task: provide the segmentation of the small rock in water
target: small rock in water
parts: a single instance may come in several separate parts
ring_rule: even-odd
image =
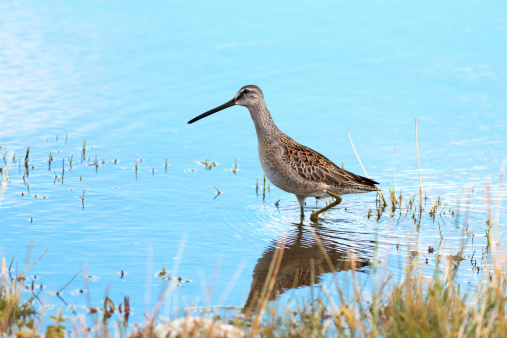
[[[213,321],[208,319],[190,316],[170,321],[166,321],[155,326],[153,333],[155,337],[171,337],[169,338],[186,336],[190,333],[196,337],[244,337],[245,333],[235,326],[218,321]]]

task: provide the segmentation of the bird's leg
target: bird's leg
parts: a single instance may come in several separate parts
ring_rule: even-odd
[[[302,223],[304,220],[304,208],[306,197],[307,196],[304,196],[296,195],[297,200],[300,205],[301,211],[301,216],[300,214],[301,220]]]
[[[316,222],[318,221],[318,215],[341,203],[342,199],[340,195],[335,194],[329,191],[326,191],[326,195],[327,194],[332,197],[335,198],[335,201],[333,202],[321,209],[313,212],[312,213],[310,217],[311,221]]]

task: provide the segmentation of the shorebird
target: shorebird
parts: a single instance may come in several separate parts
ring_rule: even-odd
[[[342,200],[341,195],[355,193],[362,193],[381,190],[374,186],[378,183],[368,178],[354,174],[337,166],[326,157],[310,148],[298,143],[278,129],[273,120],[270,112],[265,103],[263,94],[260,88],[254,85],[248,85],[241,88],[231,100],[194,118],[187,123],[190,124],[224,109],[237,105],[247,107],[249,111],[257,132],[259,156],[262,168],[271,183],[284,191],[295,194],[300,206],[301,214],[301,220],[304,220],[304,212],[305,200],[309,197],[321,198],[329,196],[336,198],[334,202],[319,210],[313,212],[310,217],[312,221],[316,221],[321,213],[339,204]]]

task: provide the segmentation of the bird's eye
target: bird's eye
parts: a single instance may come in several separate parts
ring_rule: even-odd
[[[245,89],[243,92],[243,94],[248,94],[249,92],[249,90]]]

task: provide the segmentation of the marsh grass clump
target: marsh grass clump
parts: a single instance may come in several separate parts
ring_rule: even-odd
[[[204,160],[206,161],[199,161],[196,163],[202,166],[206,168],[205,169],[209,171],[217,166],[217,163],[214,162],[209,159]]]
[[[238,159],[236,156],[235,163],[233,169],[227,169],[224,171],[235,173],[233,174],[237,174],[238,170]]]
[[[51,168],[51,163],[52,163],[54,159],[52,155],[51,150],[49,156],[48,161],[49,169],[48,169],[50,172]]]
[[[23,336],[35,336],[35,326],[34,322],[37,314],[35,310],[34,302],[37,297],[34,291],[34,287],[26,285],[27,280],[24,274],[24,272],[13,277],[11,273],[12,262],[8,268],[6,264],[5,258],[2,258],[2,262],[0,284],[0,337],[12,335]],[[30,290],[31,287],[32,296],[27,299],[23,298],[21,292],[24,288]]]
[[[215,200],[222,192],[215,186],[217,185],[214,185],[215,189],[216,189],[217,193],[214,198]]]
[[[475,293],[469,294],[462,292],[461,287],[453,282],[457,263],[451,261],[444,277],[435,276],[432,280],[425,279],[420,273],[407,272],[407,279],[395,288],[387,298],[387,303],[378,309],[379,317],[378,323],[381,335],[390,336],[453,336],[457,337],[470,336],[480,337],[503,336],[507,330],[505,274],[504,269],[496,268],[492,271],[491,280],[480,282]]]

